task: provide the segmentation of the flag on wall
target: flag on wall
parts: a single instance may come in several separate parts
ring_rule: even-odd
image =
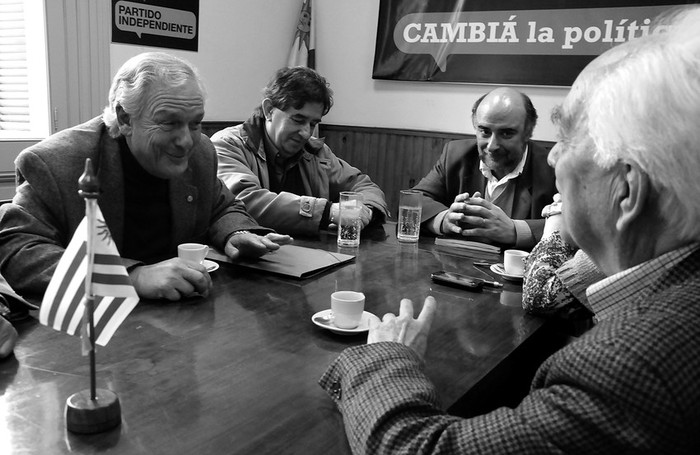
[[[98,205],[96,209],[96,230],[94,234],[94,264],[92,276],[92,288],[94,296],[94,317],[95,339],[98,344],[104,346],[138,302],[138,297],[119,255]],[[40,311],[40,323],[74,336],[79,327],[85,311],[85,279],[88,267],[87,252],[87,218],[85,217],[76,230],[54,273],[43,299]]]
[[[305,66],[315,69],[315,27],[312,18],[312,11],[311,0],[304,0],[302,6],[292,44],[288,57],[287,66]]]

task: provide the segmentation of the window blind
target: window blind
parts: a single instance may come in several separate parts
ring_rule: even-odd
[[[29,85],[24,4],[23,0],[0,0],[0,130],[21,131],[29,131],[31,126],[30,120]]]

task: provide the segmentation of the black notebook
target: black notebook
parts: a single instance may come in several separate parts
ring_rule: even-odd
[[[323,250],[293,245],[282,245],[278,250],[268,253],[258,259],[242,259],[233,261],[218,251],[210,250],[207,258],[220,262],[233,264],[245,267],[300,279],[309,277],[334,267],[350,262],[355,259],[354,255],[345,254]]]

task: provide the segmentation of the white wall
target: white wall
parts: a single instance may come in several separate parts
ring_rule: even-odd
[[[371,79],[379,4],[379,0],[313,0],[317,38],[316,47],[317,69],[328,79],[335,94],[335,105],[324,119],[324,123],[358,126],[383,127],[465,133],[474,133],[469,118],[470,107],[479,96],[493,87],[482,85],[416,82],[380,81]],[[168,50],[192,62],[201,72],[209,92],[206,120],[245,120],[259,101],[261,90],[275,70],[285,64],[302,0],[201,0],[200,5],[200,40],[198,53]],[[555,141],[555,130],[549,119],[551,109],[562,100],[567,88],[521,87],[531,98],[541,118],[534,134],[535,139]],[[111,44],[111,63],[112,75],[127,58],[152,48],[116,44]]]
[[[275,70],[285,64],[301,4],[301,0],[200,0],[200,31],[198,52],[151,48],[111,43],[111,67],[113,75],[122,63],[131,57],[145,51],[161,50],[180,56],[195,65],[199,70],[207,88],[206,120],[228,120],[241,121],[247,119],[253,109],[260,101],[261,91]]]

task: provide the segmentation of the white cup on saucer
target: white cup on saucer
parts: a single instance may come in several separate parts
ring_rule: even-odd
[[[178,246],[178,256],[179,258],[192,263],[201,264],[204,260],[209,251],[209,247],[207,245],[196,243],[184,243],[179,245]]]
[[[364,311],[365,297],[363,293],[354,291],[337,291],[331,294],[331,299],[332,321],[336,327],[344,329],[352,329],[357,327],[360,323]]]
[[[519,276],[519,277],[524,275],[524,262],[527,257],[529,253],[521,250],[509,249],[504,252],[504,270],[506,274],[513,276]]]

